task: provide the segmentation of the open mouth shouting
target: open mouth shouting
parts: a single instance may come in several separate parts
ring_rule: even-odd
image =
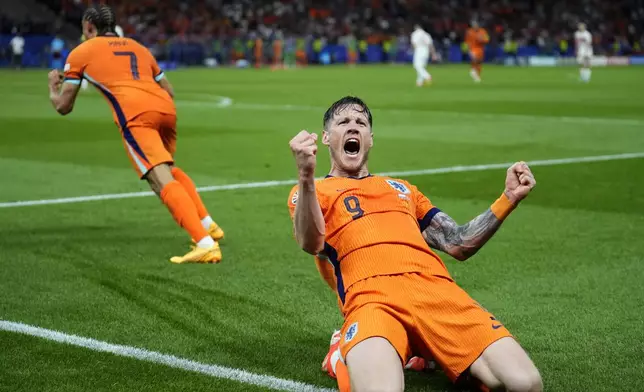
[[[344,141],[344,152],[348,155],[353,157],[358,155],[360,151],[360,142],[359,138],[351,137]]]

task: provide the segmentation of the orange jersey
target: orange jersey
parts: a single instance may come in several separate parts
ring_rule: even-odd
[[[334,177],[330,177],[316,182],[317,197],[324,216],[326,233],[324,255],[333,267],[338,294],[344,303],[345,291],[355,283],[373,276],[390,275],[413,272],[450,277],[441,259],[429,248],[421,233],[429,224],[434,215],[441,210],[432,205],[429,199],[406,181],[377,176],[370,176],[361,179]],[[288,204],[293,217],[298,196],[296,185],[291,192]],[[318,259],[318,268],[327,282],[330,283],[330,277],[322,261]]]
[[[171,96],[157,83],[165,76],[150,51],[142,45],[131,39],[127,38],[101,36],[85,41],[69,54],[65,68],[65,82],[72,83],[80,83],[81,79],[85,79],[96,86],[103,94],[111,105],[115,120],[122,129],[126,129],[129,121],[141,114],[147,112],[154,112],[173,115],[177,114]]]
[[[486,30],[482,28],[473,29],[475,28],[469,28],[466,33],[465,41],[467,44],[470,50],[475,51],[479,51],[483,50],[485,46],[489,41],[489,36]]]

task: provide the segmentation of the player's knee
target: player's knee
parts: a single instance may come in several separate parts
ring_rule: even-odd
[[[161,164],[154,167],[146,174],[145,178],[149,184],[152,191],[159,195],[163,188],[170,182],[174,180],[174,178],[171,172],[171,167],[167,164]]]
[[[475,361],[470,368],[470,374],[481,382],[487,387],[491,390],[496,390],[504,386],[499,378],[494,374],[490,368],[488,363],[483,359]]]
[[[505,386],[504,385],[499,379],[492,375],[491,375],[487,377],[482,377],[478,380],[481,382],[489,389],[495,391],[500,389]]]
[[[402,392],[404,389],[404,380],[403,369],[398,354],[394,348],[386,339],[378,337],[374,337],[365,340],[359,343],[350,350],[347,355],[346,360],[352,387],[351,390],[355,392]]]
[[[404,389],[404,378],[402,368],[398,363],[396,366],[378,366],[383,364],[379,364],[367,367],[362,366],[352,367],[350,363],[348,364],[351,383],[351,392],[402,392]]]
[[[355,383],[352,382],[352,386],[351,391],[354,392],[402,392],[404,388],[399,382],[395,382],[392,378],[382,377],[371,377],[370,379],[362,380],[361,382]]]
[[[510,392],[541,392],[543,389],[543,383],[540,374],[536,368],[528,369],[508,375],[506,379],[503,383],[506,389]]]

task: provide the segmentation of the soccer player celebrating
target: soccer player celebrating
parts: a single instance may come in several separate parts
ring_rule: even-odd
[[[436,207],[415,187],[403,180],[371,175],[368,169],[368,154],[373,145],[372,116],[366,104],[357,97],[345,97],[334,103],[324,114],[322,142],[330,150],[331,170],[325,179],[315,181],[318,135],[301,130],[289,143],[299,172],[298,184],[293,189],[288,200],[297,242],[304,251],[333,264],[338,295],[345,319],[341,332],[339,366],[346,364],[352,391],[402,391],[404,387],[403,365],[412,353],[435,359],[451,380],[472,377],[490,389],[502,387],[514,392],[538,392],[543,389],[540,374],[527,354],[500,321],[482,307],[454,282],[441,259],[431,248],[442,251],[459,260],[465,260],[472,256],[493,236],[504,220],[535,185],[534,176],[524,162],[515,163],[507,171],[504,191],[491,207],[465,225],[460,225]]]
[[[481,83],[482,64],[484,60],[484,54],[485,46],[489,41],[489,36],[486,30],[480,27],[477,21],[472,21],[471,26],[466,33],[465,41],[468,46],[471,63],[471,68],[470,75],[476,83]]]
[[[587,83],[591,78],[591,59],[593,55],[592,37],[590,32],[586,29],[586,25],[583,23],[579,23],[578,28],[574,35],[575,41],[575,46],[577,62],[580,64],[580,80]]]
[[[431,54],[432,58],[436,58],[436,54],[432,38],[420,25],[416,24],[410,38],[414,50],[413,57],[413,65],[417,73],[416,85],[420,87],[427,83],[431,82],[431,76],[426,69]]]
[[[176,115],[172,87],[149,50],[132,39],[118,37],[115,31],[115,17],[111,8],[106,5],[87,9],[83,16],[82,27],[87,40],[71,52],[64,69],[64,78],[57,69],[49,72],[49,87],[51,104],[61,115],[68,115],[72,110],[82,80],[87,80],[100,91],[111,105],[115,121],[121,133],[126,151],[140,178],[147,180],[153,190],[167,207],[178,224],[186,230],[196,245],[186,255],[170,258],[173,263],[215,263],[220,261],[222,256],[217,240],[223,238],[224,232],[211,218],[199,195],[193,182],[187,174],[173,164],[176,141]]]

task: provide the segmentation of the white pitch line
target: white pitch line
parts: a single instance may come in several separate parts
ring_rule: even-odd
[[[205,106],[219,108],[226,108],[230,107],[233,103],[233,99],[229,97],[209,94],[193,93],[188,95],[188,97],[200,97],[208,99],[204,101],[203,100],[197,101],[188,98],[180,100],[176,100],[174,104],[189,106]]]
[[[405,115],[420,113],[461,118],[470,118],[494,120],[537,121],[548,121],[577,124],[596,125],[607,125],[640,126],[644,125],[644,120],[629,118],[584,117],[580,116],[547,116],[516,114],[498,113],[474,113],[416,109],[397,109],[379,108],[375,107],[371,109],[375,113],[387,113]],[[218,103],[212,103],[205,101],[182,101],[181,104],[196,106],[204,106],[222,109],[259,110],[273,111],[277,110],[286,111],[315,111],[324,112],[327,108],[320,106],[304,105],[282,104],[244,103],[232,103],[228,105],[222,105]]]
[[[496,120],[500,119],[520,121],[551,121],[578,124],[592,124],[635,126],[644,125],[644,120],[629,118],[612,118],[569,116],[547,116],[499,113],[475,113],[414,109],[394,109],[373,107],[372,111],[376,113],[383,112],[394,114],[405,115],[416,113],[424,113],[462,118],[476,117],[478,119],[489,119]],[[193,100],[188,98],[175,101],[180,106],[207,107],[219,109],[227,109],[281,111],[315,111],[324,112],[327,108],[322,106],[290,104],[275,104],[235,102],[229,97],[204,93],[187,94],[187,97],[197,97],[206,98],[206,100]]]
[[[114,344],[80,336],[67,334],[57,331],[21,323],[4,320],[0,320],[0,330],[24,334],[56,342],[85,348],[95,351],[109,353],[120,356],[164,365],[175,368],[203,374],[208,376],[236,381],[242,383],[281,391],[304,392],[333,392],[333,389],[324,388],[300,382],[267,375],[253,373],[239,369],[203,363],[170,355],[129,346]]]
[[[44,205],[61,204],[68,204],[95,201],[132,198],[154,196],[152,191],[108,194],[50,199],[4,202],[0,203],[0,208],[11,208]],[[377,175],[396,177],[405,177],[473,171],[480,171],[502,169],[509,167],[513,162],[473,165],[460,165],[447,167],[405,171],[395,171],[379,173]],[[570,164],[620,160],[644,158],[644,152],[618,154],[539,160],[527,161],[530,166],[549,166]],[[269,188],[296,184],[298,180],[278,180],[274,181],[252,182],[209,186],[197,188],[199,192],[208,192],[256,188]]]

